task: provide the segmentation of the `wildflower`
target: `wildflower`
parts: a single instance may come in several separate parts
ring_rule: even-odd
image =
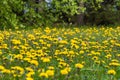
[[[0,64],[0,70],[4,70],[5,69],[3,65],[2,67]]]
[[[22,60],[23,59],[23,55],[19,54],[18,55],[14,55],[14,59],[21,59]]]
[[[111,66],[120,66],[120,63],[114,62],[112,62],[108,64]]]
[[[51,31],[49,27],[48,27],[44,30],[48,35],[49,33],[50,35]]]
[[[98,60],[98,57],[97,56],[93,56],[92,59],[93,60]]]
[[[87,45],[83,40],[81,44],[83,46],[87,46]]]
[[[58,37],[58,41],[61,41],[63,39],[60,37]]]
[[[84,67],[84,65],[82,64],[79,63],[75,64],[76,69],[77,68],[81,68],[80,69]]]
[[[63,67],[61,66],[65,67],[63,66],[68,66],[68,64],[64,62],[60,61],[62,62],[59,62],[59,66]]]
[[[109,71],[108,69],[107,74],[114,75],[116,74],[116,71],[112,69],[110,70]]]
[[[119,57],[120,57],[120,54],[115,55]]]
[[[52,44],[47,44],[47,47],[50,47],[51,45]]]
[[[84,51],[82,50],[78,53],[83,54],[84,54]]]
[[[21,44],[21,41],[19,40],[14,39],[13,38],[12,43],[16,45]]]
[[[27,57],[22,59],[25,61],[26,61],[30,62],[31,60],[31,59]]]
[[[49,66],[48,69],[53,70],[54,70],[54,67],[53,66]]]
[[[69,43],[65,40],[61,40],[60,43],[63,44],[67,44]]]
[[[113,57],[112,56],[111,54],[108,54],[104,57],[109,58]]]
[[[28,37],[29,40],[35,40],[35,36],[31,34],[29,34]]]
[[[29,77],[27,77],[26,80],[35,80],[33,78]]]
[[[63,75],[69,74],[67,73],[69,72],[65,69],[64,69],[59,72]]]
[[[119,62],[117,59],[113,59],[112,62]]]
[[[100,53],[99,52],[91,51],[91,54],[94,55],[100,55]]]
[[[54,76],[54,70],[47,70],[46,73],[48,76]]]
[[[24,69],[18,66],[14,66],[16,67],[11,67],[12,70],[10,71],[12,72],[14,77],[17,76],[19,77],[23,75],[24,73]]]
[[[2,73],[6,73],[10,74],[11,72],[11,71],[7,69],[3,69],[2,72]]]
[[[48,74],[44,72],[41,72],[39,76],[42,77],[48,78]]]
[[[25,75],[28,77],[30,77],[36,73],[33,71],[29,72]]]
[[[42,61],[45,62],[50,62],[50,59],[48,58],[43,58]]]
[[[26,70],[30,72],[31,72],[35,71],[30,67],[27,67]]]
[[[34,60],[31,60],[30,63],[36,65],[34,66],[38,66],[38,61]]]
[[[2,44],[1,48],[7,49],[7,44]]]

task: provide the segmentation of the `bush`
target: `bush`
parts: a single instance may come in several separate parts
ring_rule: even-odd
[[[54,22],[61,21],[61,23],[64,15],[62,14],[68,15],[66,16],[70,16],[78,13],[77,8],[78,10],[78,7],[75,1],[71,0],[66,0],[58,1],[54,0],[51,2],[42,1],[40,2],[36,2],[33,0],[9,0],[11,1],[7,0],[1,0],[0,3],[0,24],[2,29],[5,28],[13,28],[18,27],[20,26],[18,25],[22,25],[19,27],[27,26],[31,25],[29,26],[36,25],[38,26],[50,24]]]

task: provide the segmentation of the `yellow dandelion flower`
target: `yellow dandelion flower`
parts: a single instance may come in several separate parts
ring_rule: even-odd
[[[54,67],[53,66],[49,66],[48,69],[53,70],[54,70]]]
[[[7,44],[3,44],[2,43],[1,48],[7,49]]]
[[[3,65],[2,67],[0,64],[0,71],[1,71],[5,69]]]
[[[112,62],[108,64],[111,66],[120,66],[120,63],[114,62]]]
[[[112,56],[111,54],[108,54],[104,57],[109,58],[113,57]]]
[[[79,68],[83,68],[85,66],[82,64],[78,63],[74,65],[76,66],[74,67]]]
[[[67,44],[69,43],[65,40],[58,41],[62,44]]]
[[[84,51],[82,50],[78,53],[83,54],[84,54]]]
[[[28,77],[30,77],[36,73],[33,71],[31,72],[29,72],[25,75]]]
[[[29,40],[35,40],[35,36],[31,34],[29,34],[28,37]]]
[[[97,56],[93,56],[92,59],[93,60],[98,60],[98,57]]]
[[[21,41],[19,40],[14,39],[13,38],[12,43],[16,45],[21,44]]]
[[[43,58],[42,61],[45,62],[50,62],[50,59],[48,58]]]
[[[27,57],[22,59],[25,61],[26,61],[30,62],[31,60],[31,59]]]
[[[7,69],[3,69],[2,71],[3,73],[7,73],[10,74],[11,72],[11,71]]]
[[[68,74],[68,70],[66,69],[64,69],[59,72],[63,75],[64,75]]]
[[[26,80],[35,80],[33,78],[29,77],[27,77]]]
[[[42,77],[48,78],[48,74],[44,72],[41,72],[39,76]]]
[[[119,57],[120,57],[120,53],[116,55],[118,56]]]
[[[18,71],[20,75],[24,74],[24,69],[19,66],[14,66],[16,67],[12,67],[10,68],[14,71],[13,72],[15,71],[16,73]]]
[[[48,76],[54,76],[54,70],[47,70],[46,73]]]
[[[30,72],[31,72],[35,71],[30,67],[26,67],[26,70]]]
[[[109,71],[108,69],[107,74],[114,75],[116,74],[116,71],[112,69],[110,70]]]
[[[38,66],[38,61],[34,60],[31,60],[30,63],[36,65],[34,66]]]

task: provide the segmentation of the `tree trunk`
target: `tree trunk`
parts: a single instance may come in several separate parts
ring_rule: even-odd
[[[78,15],[77,14],[77,18],[76,23],[79,25],[84,25],[84,14],[82,13]]]
[[[81,13],[76,16],[77,17],[77,21],[76,21],[78,25],[83,25],[84,23],[84,13],[82,12],[81,11],[79,8],[79,12],[81,12]],[[84,2],[79,2],[79,7],[84,7]]]

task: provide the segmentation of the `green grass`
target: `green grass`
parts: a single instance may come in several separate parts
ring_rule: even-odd
[[[119,80],[120,78],[120,28],[119,26],[115,27],[88,27],[82,26],[84,27],[59,27],[61,28],[51,27],[40,28],[21,30],[22,29],[0,31],[0,80]],[[110,70],[114,70],[109,73],[107,72]],[[76,67],[76,64],[80,64],[80,65]],[[52,69],[48,68],[52,66]],[[64,71],[61,73],[62,69]],[[82,65],[83,67],[80,66]]]

